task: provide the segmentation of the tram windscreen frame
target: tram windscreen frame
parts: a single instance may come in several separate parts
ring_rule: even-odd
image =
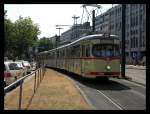
[[[113,44],[94,44],[92,48],[92,55],[96,57],[119,57],[120,55],[119,45]]]

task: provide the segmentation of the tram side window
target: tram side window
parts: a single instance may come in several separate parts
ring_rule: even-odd
[[[66,51],[67,51],[65,47],[64,52],[64,58],[66,58]]]
[[[47,60],[50,59],[49,54],[48,52],[47,55]]]
[[[59,60],[61,57],[61,51],[59,49],[58,53],[59,51]]]
[[[52,55],[53,56],[51,51],[50,54],[50,59],[52,59]]]
[[[61,50],[59,50],[59,60],[61,57]]]
[[[56,60],[57,56],[57,52],[54,52],[54,57]]]
[[[73,58],[75,57],[75,48],[73,47],[69,48],[71,49],[70,53],[70,57]]]
[[[52,53],[52,58],[53,60],[55,55],[53,51]]]
[[[90,55],[90,45],[86,45],[86,57],[89,57]]]
[[[59,56],[59,51],[58,50],[56,55],[58,60]]]
[[[73,50],[74,54],[73,52],[74,57],[80,57],[80,45],[77,45],[73,47]]]
[[[45,53],[43,57],[44,57],[44,60],[47,60],[47,53]]]
[[[64,58],[64,51],[65,50],[61,49],[61,58]]]
[[[82,45],[82,57],[85,57],[85,47],[86,46]]]
[[[76,49],[77,52],[76,53],[77,57],[80,57],[80,45],[78,45]]]
[[[67,58],[71,58],[71,48],[69,48],[71,47],[67,48]]]
[[[66,47],[65,49],[65,58],[69,57],[68,56],[68,51]]]
[[[62,53],[62,58],[64,58],[65,52],[63,48]]]
[[[65,54],[65,50],[63,48],[61,51],[61,58],[64,58]]]

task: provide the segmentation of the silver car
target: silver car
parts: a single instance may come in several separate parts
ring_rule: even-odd
[[[23,66],[26,70],[27,74],[31,73],[32,69],[30,63],[28,61],[20,60],[15,61],[17,62],[21,62]]]
[[[25,76],[27,73],[27,68],[23,66],[23,63],[21,62],[14,62],[17,63],[18,67],[20,68],[22,73],[20,74],[23,76]]]
[[[17,63],[9,61],[5,61],[7,62],[4,62],[4,79],[6,83],[6,85],[8,85],[15,81],[19,78],[21,77],[21,68],[18,67]]]

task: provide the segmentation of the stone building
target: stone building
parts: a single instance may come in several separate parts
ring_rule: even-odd
[[[146,4],[127,4],[126,7],[126,26],[125,24],[126,29],[125,33],[126,49],[126,59],[127,63],[131,63],[135,62],[132,60],[141,61],[144,56],[145,56],[146,46]],[[121,38],[122,20],[122,5],[118,5],[116,6],[111,8],[104,13],[100,15],[95,18],[95,28],[97,32],[102,33],[106,33],[115,34],[120,36],[120,45],[121,43]]]

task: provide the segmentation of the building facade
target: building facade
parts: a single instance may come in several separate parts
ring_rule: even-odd
[[[131,63],[135,62],[134,59],[137,62],[143,60],[141,59],[145,56],[146,46],[146,4],[127,4],[126,7],[126,18],[125,31],[126,51],[126,61],[127,63]],[[116,6],[111,8],[104,13],[100,15],[95,18],[95,30],[100,33],[108,33],[118,35],[120,38],[120,45],[121,43],[121,37],[122,31],[121,33],[122,27],[122,5],[118,5]]]

